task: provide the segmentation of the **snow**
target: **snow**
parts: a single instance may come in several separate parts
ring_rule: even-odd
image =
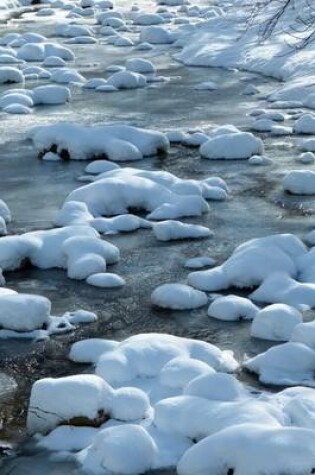
[[[182,475],[208,475],[220,475],[231,469],[235,474],[244,475],[255,475],[259,473],[267,473],[271,475],[279,475],[283,473],[289,473],[293,475],[298,475],[311,472],[315,462],[314,450],[315,446],[314,437],[314,431],[306,429],[286,427],[288,428],[267,427],[258,423],[254,424],[244,424],[227,428],[202,440],[187,451],[177,465],[177,474]]]
[[[118,346],[118,342],[107,340],[95,338],[90,338],[90,339],[78,341],[71,346],[69,357],[72,361],[79,363],[96,363],[102,354],[113,350]]]
[[[147,418],[150,414],[151,410],[150,401],[146,393],[139,389],[134,387],[123,387],[116,390],[114,396],[111,413],[112,417],[118,420],[129,422]]]
[[[292,331],[290,340],[293,342],[299,342],[304,344],[309,347],[315,351],[315,321],[310,321],[312,322],[300,323],[294,327],[293,331]]]
[[[267,277],[273,278],[273,276],[279,272],[285,273],[294,278],[297,274],[297,259],[305,254],[307,250],[305,246],[296,236],[289,234],[278,234],[250,240],[237,247],[231,256],[220,266],[210,270],[193,272],[188,275],[188,283],[193,286],[201,290],[214,291],[225,289],[233,286],[241,288],[245,287],[250,288],[262,284]]]
[[[95,160],[97,161],[92,161],[85,169],[86,174],[87,173],[94,174],[98,174],[103,173],[114,170],[119,168],[119,165],[115,163],[110,162],[106,160]]]
[[[133,59],[129,59],[126,63],[126,69],[130,71],[142,74],[152,74],[156,72],[156,68],[152,62],[146,59],[142,58],[131,58]]]
[[[244,367],[250,371],[258,374],[261,382],[265,384],[296,386],[297,385],[315,386],[314,374],[315,360],[315,351],[303,344],[298,342],[288,342],[271,348],[265,352],[244,362]]]
[[[160,241],[166,241],[184,239],[192,239],[205,238],[211,236],[212,232],[207,228],[203,226],[199,225],[188,224],[177,221],[172,220],[168,220],[157,223],[153,225],[153,231],[156,238]]]
[[[294,132],[297,134],[311,134],[309,135],[315,134],[315,116],[311,114],[304,114],[295,122],[294,127]]]
[[[70,91],[67,87],[63,86],[49,85],[39,86],[32,90],[32,97],[35,105],[52,105],[63,104],[70,101],[71,95]]]
[[[207,295],[203,292],[196,290],[189,286],[182,284],[177,284],[174,283],[170,284],[165,284],[156,288],[153,292],[151,296],[151,302],[155,305],[164,308],[170,308],[176,310],[182,310],[198,308],[207,304],[208,300]]]
[[[178,194],[169,189],[169,182],[159,179],[159,172],[147,172],[134,169],[117,169],[99,176],[95,182],[84,186],[75,190],[67,196],[67,201],[76,201],[86,203],[89,211],[94,217],[118,215],[126,214],[130,208],[142,209],[148,212],[147,219],[162,220],[178,218],[186,216],[199,216],[208,211],[208,206],[206,202],[199,194],[187,195]],[[170,175],[171,180],[175,180],[175,176]],[[149,148],[146,153],[153,152]]]
[[[10,223],[12,219],[12,216],[10,210],[8,206],[4,201],[0,199],[0,215],[4,220],[6,223]]]
[[[47,298],[38,295],[20,294],[14,294],[8,293],[0,295],[0,326],[5,329],[22,332],[25,331],[30,331],[42,328],[44,324],[46,324],[50,314],[51,304]]]
[[[141,74],[135,72],[129,71],[119,71],[110,76],[107,81],[107,84],[116,88],[117,89],[135,89],[145,87],[146,83],[146,77]]]
[[[134,24],[142,26],[158,25],[164,23],[164,20],[162,16],[158,14],[152,13],[141,13],[137,15],[136,16],[134,20]]]
[[[191,358],[183,357],[178,357],[169,361],[162,369],[159,376],[159,380],[162,385],[172,388],[179,388],[183,389],[191,380],[193,380],[199,376],[209,372],[214,371],[210,366],[203,362]]]
[[[191,379],[184,389],[184,393],[185,395],[203,398],[212,401],[235,401],[249,396],[248,395],[245,390],[235,377],[232,375],[224,373],[217,373],[212,370],[198,376],[193,379]]]
[[[96,368],[96,373],[102,377],[111,384],[120,384],[129,382],[138,377],[151,378],[157,377],[164,365],[174,358],[179,356],[188,357],[202,361],[218,371],[232,372],[239,366],[230,351],[223,351],[211,344],[201,341],[192,340],[164,334],[152,334],[141,334],[133,336],[123,341],[112,351],[107,352],[99,358]]]
[[[212,258],[206,256],[202,256],[200,257],[192,258],[187,260],[184,265],[185,268],[192,269],[199,269],[205,267],[212,267],[215,265],[216,261]]]
[[[197,84],[194,88],[195,90],[202,91],[211,91],[216,90],[218,89],[218,85],[215,83],[211,81],[206,81],[208,82],[204,82]]]
[[[155,131],[147,130],[125,125],[118,126],[86,127],[68,123],[46,126],[40,126],[36,127],[30,131],[30,136],[36,149],[40,152],[50,150],[53,146],[57,146],[57,152],[65,149],[71,159],[79,160],[90,159],[97,156],[105,156],[112,161],[138,160],[145,157],[168,151],[169,143],[164,134]]]
[[[0,84],[22,83],[24,82],[24,77],[22,73],[19,69],[13,67],[5,66],[1,66],[0,69]]]
[[[113,396],[113,390],[103,379],[95,375],[87,374],[81,375],[69,376],[56,379],[52,378],[45,378],[37,381],[33,384],[28,411],[27,420],[27,428],[30,433],[40,432],[45,434],[53,429],[62,423],[70,422],[76,418],[86,418],[89,422],[85,425],[91,425],[99,418],[102,420],[110,410]],[[69,398],[69,394],[76,396]]]
[[[96,287],[105,288],[115,288],[124,286],[126,283],[124,279],[116,274],[110,273],[96,273],[89,275],[86,280],[88,284]]]
[[[43,448],[50,451],[78,451],[83,449],[87,446],[90,445],[97,432],[97,428],[87,427],[82,427],[70,426],[64,425],[66,426],[60,426],[53,430],[46,436],[42,437],[37,444],[38,447]]]
[[[168,44],[173,43],[174,40],[172,35],[169,31],[162,27],[153,25],[154,26],[148,26],[142,29],[140,35],[140,43],[161,44]]]
[[[251,336],[257,338],[278,341],[289,341],[296,326],[303,322],[301,313],[296,309],[285,304],[275,304],[266,307],[257,313],[253,321],[251,328]]]
[[[261,139],[257,138],[252,134],[248,132],[238,132],[236,133],[229,133],[221,135],[217,135],[211,138],[200,147],[200,153],[203,158],[212,159],[247,159],[254,155],[263,153],[263,144]]]
[[[283,186],[284,190],[292,194],[299,195],[311,195],[315,194],[315,172],[311,170],[293,170],[286,175],[283,180]]]
[[[255,318],[258,311],[258,307],[252,303],[248,298],[241,297],[234,295],[230,295],[217,298],[210,304],[208,311],[208,316],[221,320],[229,321],[244,320],[251,320]]]
[[[99,432],[89,447],[77,455],[83,470],[97,475],[105,472],[115,473],[123,475],[135,475],[143,473],[147,471],[152,467],[157,450],[153,439],[143,427],[133,424],[120,426],[111,427]]]

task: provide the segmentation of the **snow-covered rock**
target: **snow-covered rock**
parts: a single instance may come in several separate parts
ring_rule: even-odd
[[[117,161],[132,160],[137,160],[144,157],[168,151],[169,143],[165,135],[158,132],[124,125],[97,127],[87,127],[66,123],[47,126],[40,126],[36,127],[30,131],[30,136],[36,149],[39,153],[57,147],[57,151],[65,153],[69,158],[79,160],[90,159],[94,157],[106,157],[111,160]]]
[[[105,421],[111,409],[113,395],[114,391],[103,379],[95,375],[87,374],[56,378],[47,378],[41,379],[35,382],[32,388],[27,418],[27,428],[30,433],[37,433],[35,432],[47,433],[62,423],[66,423],[72,425],[82,425],[82,419],[88,427],[88,425],[94,426]],[[73,397],[69,398],[69,394],[75,395]]]
[[[250,320],[254,319],[258,311],[258,307],[252,303],[248,298],[241,297],[234,295],[230,295],[217,298],[210,304],[208,311],[208,316],[221,320],[229,321],[244,320]]]
[[[227,428],[202,440],[188,450],[182,457],[177,466],[177,474],[182,475],[221,475],[229,469],[236,474],[249,475],[255,475],[260,472],[272,475],[279,475],[284,472],[293,475],[298,475],[311,472],[315,462],[314,450],[315,446],[314,437],[314,431],[308,429],[298,428],[268,427],[258,424],[245,424]]]
[[[312,114],[303,114],[295,123],[293,129],[296,134],[311,134],[309,135],[315,134],[315,116]]]
[[[301,195],[311,195],[315,194],[315,172],[311,170],[293,170],[288,173],[285,177],[282,182],[284,190],[292,194]]]
[[[151,296],[151,302],[155,305],[164,308],[169,308],[177,310],[182,310],[198,308],[207,304],[208,300],[207,296],[205,293],[192,288],[192,287],[182,284],[177,284],[173,283],[171,284],[165,284],[161,286],[156,288],[153,292]]]
[[[87,283],[90,285],[97,287],[104,288],[116,288],[124,286],[126,282],[125,281],[124,279],[116,274],[110,273],[94,273],[96,274],[91,274],[87,279]]]
[[[22,72],[18,69],[13,67],[5,66],[1,66],[0,69],[0,84],[22,83],[24,82],[24,77]]]
[[[97,434],[92,443],[87,449],[78,454],[78,460],[83,470],[87,472],[100,474],[106,472],[114,473],[124,475],[135,475],[143,473],[149,470],[153,465],[157,450],[153,439],[142,426],[129,424],[131,425],[120,425],[102,430]]]
[[[315,386],[314,372],[315,366],[315,351],[302,343],[294,342],[288,342],[271,348],[265,352],[244,362],[244,367],[250,371],[258,374],[261,382],[265,384],[296,386],[296,385]]]
[[[142,43],[161,44],[169,44],[174,42],[173,34],[169,32],[169,31],[162,27],[153,25],[154,26],[148,26],[142,29],[141,33],[140,34],[140,42]]]
[[[261,154],[263,151],[263,144],[261,140],[248,132],[238,132],[236,133],[232,133],[215,136],[211,138],[200,147],[200,153],[203,158],[212,159],[247,159],[256,154]]]
[[[152,74],[156,72],[156,68],[152,62],[146,59],[142,58],[131,58],[133,59],[129,59],[126,63],[126,69],[130,71],[142,74]]]
[[[116,88],[117,89],[135,89],[145,87],[146,83],[146,77],[141,74],[135,72],[129,71],[119,71],[110,76],[107,81],[107,84]]]
[[[153,225],[153,231],[156,238],[160,241],[165,241],[185,239],[192,239],[205,238],[211,236],[212,232],[207,228],[203,226],[183,223],[176,221],[172,220],[168,220],[157,223]]]
[[[10,330],[24,332],[42,328],[44,324],[46,324],[50,314],[51,304],[47,298],[41,296],[25,294],[11,294],[0,295],[0,326],[1,328]]]
[[[295,327],[303,321],[301,313],[296,309],[285,304],[276,304],[265,307],[257,313],[252,323],[251,330],[251,336],[262,339],[278,341],[286,341],[290,340],[291,336],[294,331]]]

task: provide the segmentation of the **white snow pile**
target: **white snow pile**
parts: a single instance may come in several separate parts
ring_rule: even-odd
[[[315,133],[315,116],[312,114],[304,114],[295,122],[293,130],[297,134],[305,134],[314,135]]]
[[[6,112],[17,113],[22,113],[16,108],[21,107],[31,112],[31,110],[34,106],[43,105],[60,105],[70,101],[71,97],[70,91],[66,86],[45,85],[43,86],[38,86],[31,90],[23,89],[10,89],[2,93],[0,97],[0,109]],[[14,106],[15,111],[11,111]]]
[[[102,126],[88,127],[67,123],[34,127],[29,134],[38,153],[41,154],[51,151],[55,152],[70,159],[81,160],[106,157],[110,160],[117,161],[139,160],[147,156],[151,156],[167,152],[169,147],[169,142],[164,134],[155,131],[142,129],[130,126],[123,125],[115,126]]]
[[[69,38],[87,36],[93,36],[93,32],[92,31],[89,27],[85,25],[73,24],[58,24],[56,27],[56,35],[59,36]]]
[[[200,225],[187,224],[172,220],[168,220],[157,223],[153,225],[153,231],[156,238],[160,241],[180,240],[185,239],[195,239],[204,238],[208,237],[212,235],[210,229]]]
[[[130,71],[142,74],[152,74],[156,72],[156,68],[152,62],[146,59],[142,58],[133,58],[126,61],[126,69]]]
[[[208,316],[221,320],[229,321],[246,320],[253,320],[256,316],[259,310],[257,306],[253,304],[250,300],[246,298],[233,295],[229,295],[216,298],[209,307],[208,312]]]
[[[165,21],[163,17],[159,14],[155,13],[140,13],[134,17],[134,23],[135,25],[146,26],[163,24]]]
[[[0,268],[4,271],[10,271],[19,269],[28,263],[35,267],[43,269],[57,268],[66,269],[69,278],[81,280],[85,279],[92,274],[106,271],[107,264],[116,263],[119,259],[119,251],[117,247],[99,238],[99,235],[96,230],[88,226],[81,226],[77,225],[43,231],[35,231],[20,235],[10,236],[0,238]]]
[[[118,71],[109,77],[106,84],[115,88],[118,90],[120,89],[124,90],[129,89],[133,89],[142,88],[146,86],[146,77],[143,75],[136,72],[128,71]]]
[[[24,81],[24,77],[22,72],[18,69],[13,67],[7,66],[1,66],[0,69],[0,84],[4,84],[23,83]]]
[[[181,284],[172,283],[170,284],[164,284],[156,288],[153,292],[151,296],[151,300],[152,304],[162,308],[168,308],[176,310],[184,310],[198,308],[207,304],[208,303],[208,299],[206,294],[187,285]]]
[[[303,319],[301,313],[296,309],[285,304],[275,304],[266,307],[257,313],[252,323],[251,330],[251,336],[257,338],[276,341],[289,341],[294,331],[295,327],[302,323]]]
[[[211,291],[226,289],[233,286],[241,288],[249,288],[258,286],[266,279],[276,273],[281,272],[286,273],[290,276],[297,277],[298,271],[297,262],[299,258],[307,255],[307,248],[297,237],[291,234],[279,234],[250,240],[237,247],[231,256],[222,265],[210,270],[189,273],[188,280],[191,285],[202,290]]]
[[[209,206],[201,194],[200,189],[201,182],[198,187],[188,185],[186,190],[186,183],[168,172],[153,172],[128,168],[124,168],[101,174],[94,182],[77,189],[70,193],[66,201],[74,201],[86,203],[89,212],[95,217],[127,214],[130,209],[144,210],[149,213],[146,218],[154,220],[165,220],[191,216],[200,216],[209,210]],[[183,185],[181,194],[176,185]],[[205,182],[205,193],[207,193],[207,186]]]
[[[315,463],[314,448],[315,450],[314,431],[302,428],[280,427],[270,427],[256,423],[245,423],[224,429],[204,439],[189,449],[184,455],[177,466],[177,474],[182,475],[220,475],[230,470],[239,475],[255,475],[259,473],[278,475],[285,473],[296,475],[311,473]]]
[[[200,269],[206,267],[212,267],[214,266],[216,262],[213,258],[206,256],[202,256],[198,257],[187,259],[184,265],[185,268],[192,269]]]
[[[315,194],[315,172],[311,170],[294,170],[287,173],[282,182],[284,190],[292,194],[297,195],[311,195]]]
[[[46,339],[53,335],[67,332],[75,330],[77,325],[81,323],[89,323],[95,321],[97,318],[95,314],[83,310],[79,310],[71,313],[67,312],[62,316],[59,317],[50,315],[51,307],[51,302],[43,296],[19,293],[7,288],[1,288],[0,297],[0,339],[16,338],[31,339]]]
[[[11,222],[12,218],[10,210],[6,203],[2,200],[0,198],[0,236],[3,236],[7,234],[7,224]]]
[[[64,46],[54,43],[26,43],[18,49],[17,54],[17,58],[21,59],[28,62],[42,62],[47,58],[52,56],[57,57],[65,61],[73,61],[75,57],[72,51],[68,48]]]
[[[249,159],[251,156],[263,153],[263,142],[252,134],[248,132],[239,132],[222,133],[222,135],[216,134],[200,146],[200,153],[203,158],[212,159]]]
[[[154,26],[147,26],[141,30],[140,37],[140,43],[161,44],[172,44],[175,40],[174,36],[171,32],[164,28],[160,26],[152,25]]]
[[[286,386],[294,386],[301,385],[315,387],[315,380],[314,376],[315,366],[315,351],[301,342],[290,342],[278,345],[244,362],[244,367],[250,371],[258,374],[261,383]]]

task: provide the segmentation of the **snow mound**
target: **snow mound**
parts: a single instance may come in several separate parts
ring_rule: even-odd
[[[265,384],[282,385],[292,386],[301,385],[315,387],[314,371],[315,365],[315,351],[302,343],[294,342],[288,342],[271,348],[265,352],[244,362],[244,367],[250,371],[258,374],[261,382]]]
[[[301,313],[296,309],[285,304],[276,304],[265,307],[257,313],[253,321],[251,328],[251,336],[257,338],[278,341],[286,341],[290,340],[291,336],[294,331],[295,327],[303,321]]]
[[[98,273],[94,274],[90,274],[86,281],[88,284],[96,287],[105,288],[116,288],[124,286],[126,283],[124,279],[116,274],[110,273]]]
[[[188,279],[189,284],[201,290],[214,291],[225,289],[233,286],[241,288],[249,288],[260,285],[268,277],[272,278],[273,273],[284,272],[289,276],[296,277],[298,272],[298,259],[307,253],[307,248],[297,237],[291,234],[279,234],[250,240],[238,246],[228,260],[220,266],[210,270],[193,272],[189,274]],[[258,300],[254,294],[250,298]]]
[[[156,68],[152,62],[146,59],[142,58],[131,58],[133,59],[129,59],[126,63],[126,69],[130,71],[142,74],[152,74],[156,72]]]
[[[212,370],[193,379],[188,383],[184,389],[184,395],[199,397],[214,401],[235,401],[249,396],[243,387],[233,375],[224,373],[217,373]]]
[[[182,310],[198,308],[207,304],[208,300],[207,295],[203,292],[196,290],[189,286],[182,284],[165,284],[156,288],[153,292],[151,296],[151,302],[155,305],[164,308],[169,308],[177,310]]]
[[[73,201],[82,202],[86,204],[89,211],[94,217],[105,216],[122,215],[128,213],[130,208],[135,209],[144,210],[150,213],[146,219],[162,220],[171,219],[187,216],[199,216],[208,211],[209,207],[205,200],[199,194],[178,194],[169,189],[169,175],[165,181],[161,172],[147,172],[129,168],[125,168],[111,171],[97,177],[96,181],[75,190],[68,196],[67,201]],[[176,176],[170,175],[172,181],[176,180]],[[149,153],[151,149],[146,151]]]
[[[257,306],[252,303],[249,299],[233,295],[229,295],[215,299],[213,303],[210,304],[208,311],[208,316],[221,320],[229,321],[244,320],[252,320],[256,315],[259,310]]]
[[[298,475],[311,472],[315,464],[315,446],[314,431],[308,429],[267,427],[259,424],[243,424],[238,426],[227,428],[202,440],[187,451],[177,465],[177,474],[182,475],[220,475],[230,470],[239,475],[256,475],[261,472],[270,475],[279,475],[286,473],[293,475]]]
[[[149,470],[153,465],[157,450],[153,439],[143,427],[136,425],[123,425],[105,429],[97,434],[92,443],[87,449],[78,454],[78,458],[83,470],[92,473],[114,473],[124,475],[135,475],[143,473]]]
[[[282,182],[284,190],[292,194],[299,195],[311,195],[315,194],[315,172],[311,170],[293,170],[288,173],[285,177]]]
[[[15,331],[24,332],[40,329],[47,323],[50,314],[51,304],[47,298],[41,296],[25,294],[8,293],[0,295],[0,327],[6,329]]]
[[[18,69],[13,67],[3,66],[4,67],[0,67],[0,84],[24,83],[24,77],[22,72]]]
[[[146,86],[146,77],[141,74],[135,72],[129,71],[119,71],[110,76],[107,81],[107,84],[116,88],[117,89],[133,89],[142,88]]]
[[[80,425],[80,419],[84,420],[86,425],[96,426],[101,424],[108,416],[111,407],[114,391],[103,379],[95,375],[85,374],[58,378],[45,378],[37,381],[33,384],[28,411],[27,420],[27,428],[30,433],[37,433],[35,432],[47,433],[59,425],[66,423],[72,425]],[[69,398],[69,394],[76,396]]]
[[[154,26],[148,26],[142,29],[142,30],[140,34],[140,42],[142,43],[159,44],[170,44],[174,42],[173,34],[169,32],[169,31],[162,27],[153,25]]]
[[[41,153],[51,150],[55,151],[66,158],[79,160],[90,159],[97,157],[106,157],[111,160],[115,161],[136,160],[140,159],[146,156],[155,155],[162,152],[164,153],[168,151],[169,143],[164,134],[154,131],[142,129],[124,125],[118,126],[87,127],[66,123],[47,126],[39,126],[31,129],[30,136],[36,149]]]
[[[98,360],[96,368],[96,373],[102,377],[108,382],[115,385],[130,382],[138,378],[150,378],[150,380],[159,376],[161,370],[171,359],[178,357],[187,357],[202,361],[218,371],[228,372],[232,372],[239,367],[231,352],[219,350],[216,346],[210,344],[202,341],[194,340],[163,334],[140,334],[131,337],[118,344],[114,350],[105,352]]]
[[[312,114],[303,114],[295,123],[293,129],[295,134],[308,134],[312,135],[315,134],[315,116]]]
[[[252,134],[248,132],[238,132],[236,133],[230,133],[221,135],[217,135],[211,138],[200,147],[200,153],[203,158],[212,159],[248,159],[254,155],[263,153],[263,142]]]
[[[156,237],[160,241],[165,241],[185,239],[193,239],[204,238],[208,237],[212,235],[211,231],[207,228],[203,226],[183,223],[176,221],[172,220],[168,220],[157,223],[153,225],[153,231]]]

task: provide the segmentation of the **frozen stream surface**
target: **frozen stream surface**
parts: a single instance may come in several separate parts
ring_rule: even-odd
[[[120,340],[138,333],[156,331],[201,339],[234,351],[237,359],[242,359],[244,355],[257,355],[272,343],[249,338],[249,323],[227,323],[208,318],[204,308],[188,312],[152,309],[150,294],[160,284],[185,280],[187,272],[183,265],[188,258],[206,254],[222,263],[237,245],[249,239],[284,232],[303,236],[313,227],[314,199],[286,196],[281,188],[281,178],[286,171],[300,167],[293,159],[296,154],[296,140],[286,137],[268,137],[265,142],[267,155],[275,160],[266,173],[266,167],[250,167],[246,161],[209,161],[200,159],[198,149],[173,145],[168,157],[146,159],[133,166],[150,170],[166,170],[180,177],[201,179],[211,175],[218,175],[228,182],[231,194],[227,202],[210,202],[211,210],[201,218],[190,219],[186,222],[203,224],[215,232],[211,239],[196,241],[157,242],[150,230],[140,230],[135,233],[110,236],[108,240],[119,246],[122,258],[111,270],[126,278],[127,286],[117,290],[101,290],[67,278],[64,271],[28,269],[6,274],[7,286],[18,291],[43,295],[52,301],[55,315],[79,307],[98,313],[98,322],[81,327],[73,334],[62,335],[41,343],[19,340],[3,340],[0,344],[0,437],[3,442],[3,465],[0,469],[1,475],[64,475],[77,473],[71,463],[59,464],[48,461],[45,453],[36,453],[25,438],[25,410],[32,382],[44,376],[57,376],[79,372],[81,368],[67,360],[67,355],[70,344],[84,337],[102,337]],[[160,75],[171,77],[169,82],[150,88],[107,94],[72,87],[72,102],[66,106],[37,107],[31,116],[0,114],[0,196],[8,205],[14,218],[7,228],[10,234],[52,227],[54,218],[69,192],[81,185],[76,179],[85,173],[86,162],[45,162],[38,159],[31,142],[25,139],[25,133],[31,125],[67,121],[89,124],[123,123],[165,131],[201,128],[230,123],[244,130],[249,126],[248,111],[265,103],[242,93],[247,82],[256,85],[264,96],[277,84],[274,80],[245,72],[211,68],[187,67],[173,60],[175,49],[170,46],[159,46],[148,52],[138,52],[131,48],[119,48],[107,44],[71,45],[76,57],[75,67],[87,78],[101,76],[110,64],[124,64],[125,60],[140,55],[154,62]],[[52,20],[38,17],[29,12],[0,26],[0,36],[9,31],[34,31],[53,38]],[[196,91],[193,86],[204,81],[213,81],[221,85],[217,91]],[[259,387],[255,377],[240,373],[241,378]],[[18,455],[6,454],[5,444],[12,444]],[[39,82],[27,81],[27,88],[35,87]],[[9,87],[0,86],[0,94]]]

